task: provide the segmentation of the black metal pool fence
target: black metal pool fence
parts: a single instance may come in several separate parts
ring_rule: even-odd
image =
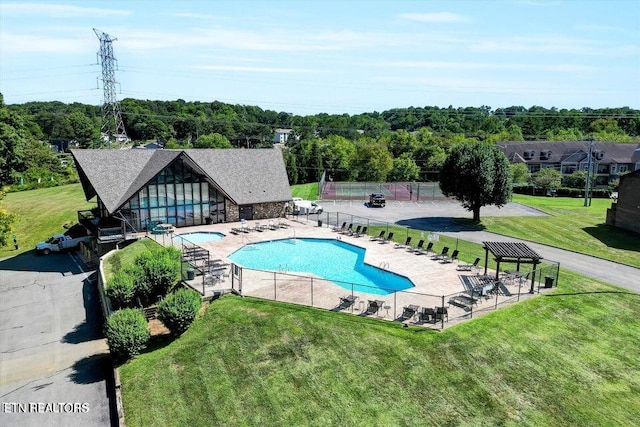
[[[286,263],[280,266],[280,271],[267,271],[248,268],[233,264],[232,269],[234,279],[231,284],[235,293],[242,295],[348,313],[391,321],[402,321],[407,324],[424,326],[435,329],[442,329],[450,322],[460,321],[516,303],[535,294],[540,294],[545,289],[557,286],[557,279],[559,272],[559,263],[542,263],[534,270],[523,270],[517,273],[504,273],[496,280],[495,275],[484,275],[477,271],[460,272],[459,277],[464,287],[463,291],[442,295],[437,295],[409,290],[396,291],[365,285],[306,276],[288,272]],[[407,307],[415,311],[407,318]],[[378,308],[371,309],[372,302],[377,302]],[[379,294],[380,290],[387,294]]]

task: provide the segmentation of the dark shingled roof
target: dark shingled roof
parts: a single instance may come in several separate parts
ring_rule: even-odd
[[[587,160],[587,154],[589,145],[589,141],[534,141],[526,142],[511,141],[507,142],[498,142],[497,145],[502,149],[509,161],[542,164],[577,163],[582,162]],[[593,150],[601,150],[605,153],[603,159],[597,162],[600,164],[623,163],[629,164],[635,162],[634,153],[637,149],[640,149],[640,144],[634,143],[625,143],[603,142],[596,141],[593,144]],[[524,159],[524,152],[532,149],[535,153],[533,158],[528,160]],[[546,150],[550,150],[548,158],[541,158],[541,153]]]
[[[177,150],[71,150],[77,165],[87,201],[97,194],[109,212],[114,212],[157,174],[179,157],[183,156],[188,163],[193,163],[211,182],[228,196],[231,201],[239,205],[291,200],[291,196],[287,174],[281,152],[274,149],[199,149]]]

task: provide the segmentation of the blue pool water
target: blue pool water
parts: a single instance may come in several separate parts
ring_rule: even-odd
[[[311,273],[328,280],[334,281],[338,285],[350,291],[352,283],[354,291],[385,295],[413,287],[413,283],[405,277],[364,263],[365,250],[345,242],[331,239],[320,239],[302,238],[296,239],[277,240],[253,244],[243,247],[229,256],[231,261],[248,268],[273,271],[281,271],[285,270],[291,273]]]
[[[189,242],[194,243],[202,243],[216,241],[221,239],[226,236],[222,233],[216,232],[208,232],[205,231],[201,232],[193,232],[180,234],[173,237],[176,238],[180,238],[184,239]]]

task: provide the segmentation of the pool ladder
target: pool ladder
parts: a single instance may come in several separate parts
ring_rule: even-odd
[[[284,273],[288,272],[288,264],[285,264],[283,268],[283,266],[281,263],[279,266],[279,272],[286,272]]]
[[[389,262],[382,262],[379,264],[379,268],[385,272],[389,270],[390,266],[389,267]]]

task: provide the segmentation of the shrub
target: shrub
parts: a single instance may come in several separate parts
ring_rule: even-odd
[[[153,285],[148,278],[143,267],[136,263],[123,266],[122,271],[131,277],[134,284],[135,298],[140,303],[151,301],[154,292]]]
[[[136,289],[133,275],[128,274],[124,269],[114,274],[113,278],[107,282],[106,294],[110,298],[113,308],[117,309],[129,307],[133,307],[136,294]]]
[[[105,334],[110,349],[117,357],[129,358],[138,354],[145,346],[149,339],[150,335],[144,315],[140,310],[131,308],[121,310],[117,311],[108,318],[106,323]]]
[[[136,259],[135,263],[143,269],[145,279],[145,283],[141,283],[141,297],[143,296],[146,301],[150,301],[154,297],[160,295],[164,295],[177,283],[180,278],[181,255],[178,249],[172,247],[168,247],[152,251],[147,251],[139,255]]]
[[[192,290],[184,289],[180,289],[175,292],[168,295],[158,306],[158,319],[175,335],[179,335],[186,331],[195,318],[201,305],[201,299],[199,294]]]

